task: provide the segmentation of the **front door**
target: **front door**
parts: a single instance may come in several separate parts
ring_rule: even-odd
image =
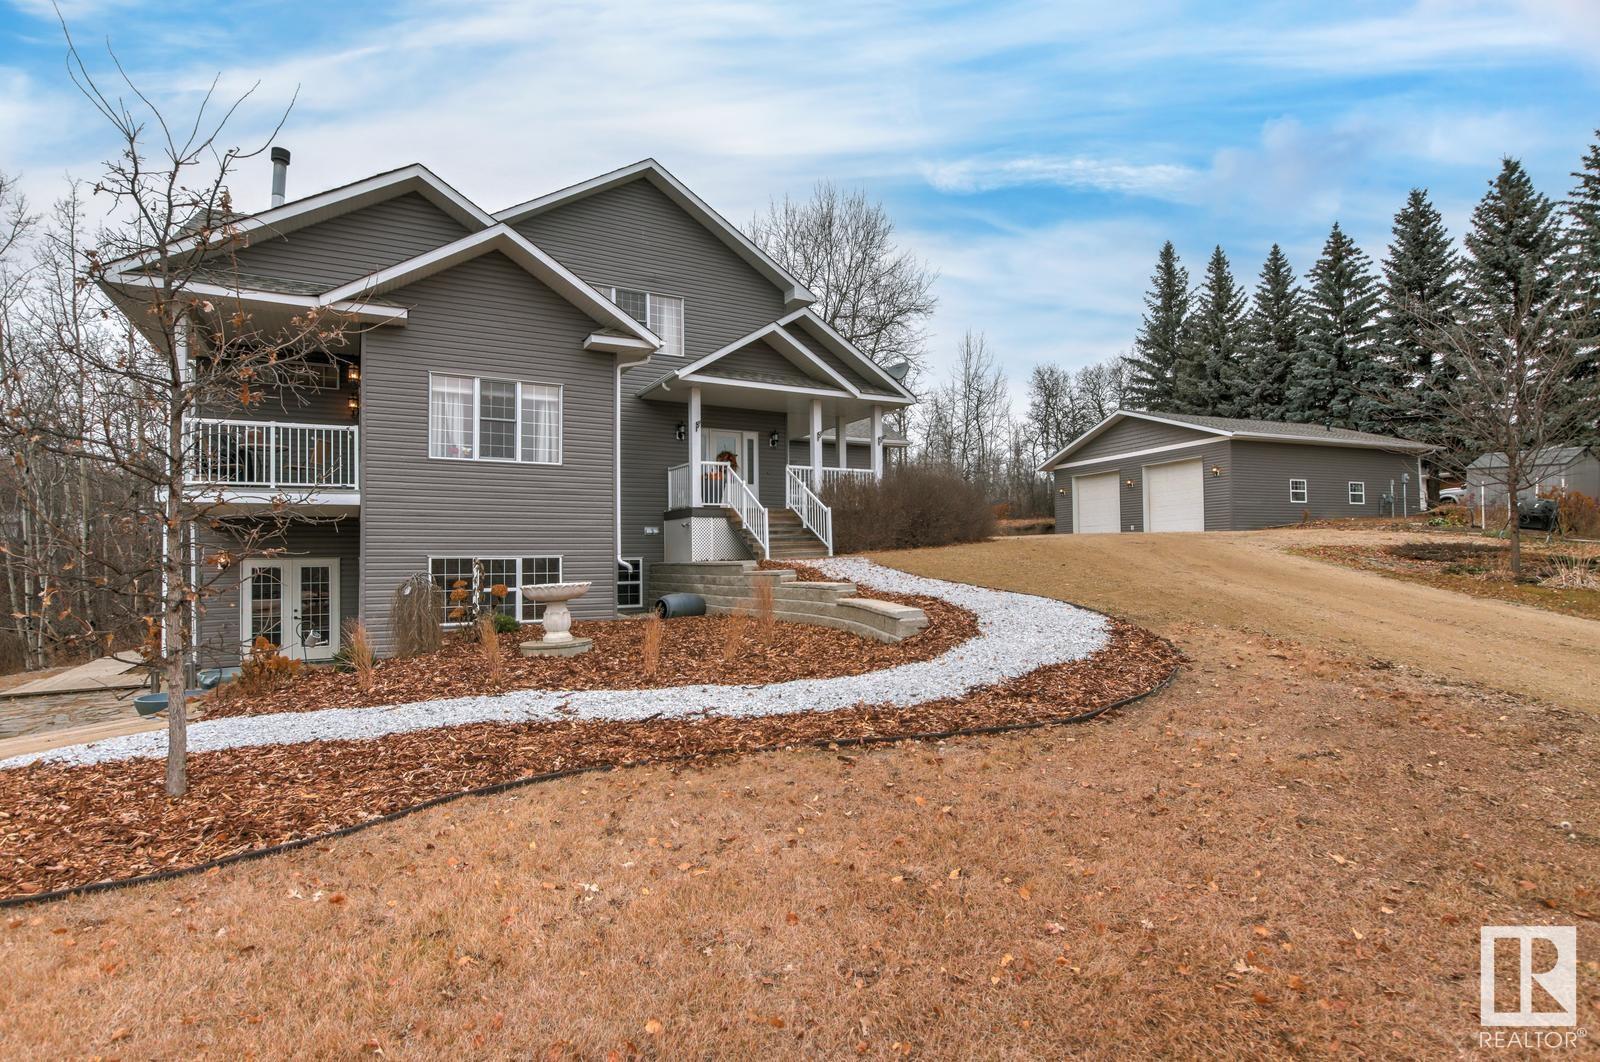
[[[739,431],[709,428],[702,435],[704,451],[701,459],[709,461],[730,460],[735,472],[753,489],[759,485],[759,462],[760,434],[756,432]]]
[[[339,585],[340,563],[338,559],[292,558],[273,558],[245,561],[241,584],[241,639],[246,653],[259,637],[263,637],[290,658],[309,661],[331,660],[339,650]]]

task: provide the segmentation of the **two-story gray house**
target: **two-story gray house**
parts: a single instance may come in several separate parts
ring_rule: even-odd
[[[324,306],[361,323],[356,336],[329,355],[317,384],[195,420],[194,487],[222,500],[217,512],[240,531],[270,507],[286,505],[312,519],[285,530],[282,555],[253,557],[224,572],[195,625],[202,658],[227,659],[261,635],[300,659],[328,659],[338,652],[342,621],[360,616],[384,649],[392,593],[406,578],[426,571],[444,588],[480,569],[487,583],[593,582],[572,608],[578,618],[607,618],[649,602],[653,563],[831,553],[831,513],[819,495],[834,477],[882,475],[886,414],[915,402],[911,392],[814,314],[804,285],[652,159],[490,214],[419,164],[380,174],[239,219],[190,287],[194,295],[236,299],[261,323]],[[103,283],[132,317],[150,280],[134,260],[109,269]],[[526,622],[537,615],[514,594],[497,607]],[[191,358],[205,342],[197,329],[188,338]],[[288,152],[274,151],[280,188]]]

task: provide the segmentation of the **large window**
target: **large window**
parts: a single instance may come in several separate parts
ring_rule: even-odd
[[[680,356],[684,355],[684,300],[680,297],[598,284],[596,290],[663,340],[662,354]]]
[[[562,389],[558,386],[499,379],[435,374],[430,374],[429,429],[429,457],[449,459],[519,461],[527,463],[560,464],[561,458]]]
[[[525,602],[518,591],[521,585],[562,582],[562,560],[561,556],[513,557],[430,557],[430,575],[446,597],[442,623],[452,625],[462,622],[461,602],[477,599],[483,607],[517,619],[521,622],[533,622],[542,618],[543,606]]]
[[[1290,479],[1289,484],[1290,501],[1294,504],[1305,504],[1308,500],[1308,481],[1304,479]]]
[[[625,558],[625,563],[617,564],[616,585],[616,601],[618,609],[634,609],[642,607],[642,558]]]
[[[1350,481],[1348,484],[1348,490],[1349,504],[1354,505],[1365,505],[1365,487],[1364,482],[1358,481]]]

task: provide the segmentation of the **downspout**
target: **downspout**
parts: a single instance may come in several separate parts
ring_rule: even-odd
[[[614,540],[616,552],[616,563],[632,572],[634,566],[622,557],[622,483],[621,479],[622,459],[622,375],[625,370],[645,364],[650,360],[647,356],[641,359],[625,362],[620,361],[615,364],[614,391]]]

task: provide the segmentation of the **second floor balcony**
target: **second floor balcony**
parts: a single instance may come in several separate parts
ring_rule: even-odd
[[[235,419],[198,419],[191,422],[191,481],[194,485],[269,492],[290,497],[327,492],[347,492],[359,490],[359,428],[350,426]]]

